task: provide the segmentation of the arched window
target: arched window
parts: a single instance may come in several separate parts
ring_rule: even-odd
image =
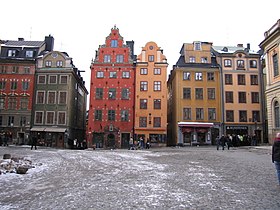
[[[279,112],[279,104],[277,100],[274,104],[274,111],[275,125],[276,128],[280,127]]]

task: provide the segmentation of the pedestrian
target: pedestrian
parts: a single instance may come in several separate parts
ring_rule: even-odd
[[[272,163],[274,163],[276,170],[277,177],[278,179],[278,183],[280,187],[280,133],[277,133],[275,138],[274,141],[272,148]]]
[[[73,142],[73,146],[75,150],[77,147],[77,139],[75,138]]]
[[[34,145],[35,150],[37,150],[37,137],[33,136],[32,139],[31,145],[32,143],[31,148],[32,151]]]
[[[219,150],[220,143],[220,139],[218,135],[216,138],[217,151],[218,150]]]
[[[220,143],[222,147],[222,149],[223,151],[225,146],[226,140],[226,139],[224,135],[222,135],[220,139]]]
[[[252,139],[251,137],[252,141],[252,146],[257,146],[257,139],[256,134],[253,134]]]
[[[149,138],[147,138],[146,147],[146,149],[149,149],[150,147],[150,143]]]
[[[129,145],[129,150],[133,150],[134,148],[133,142],[134,142],[133,138],[131,137],[130,136]]]

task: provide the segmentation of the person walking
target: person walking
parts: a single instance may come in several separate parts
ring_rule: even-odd
[[[280,133],[277,133],[275,138],[274,141],[272,148],[272,163],[274,163],[276,170],[277,177],[278,179],[278,183],[280,187]]]
[[[33,149],[33,145],[36,151],[37,149],[37,137],[33,136],[32,138],[32,142],[30,143],[32,143],[31,150]]]
[[[219,150],[220,143],[220,139],[218,135],[216,138],[217,151],[218,150]]]

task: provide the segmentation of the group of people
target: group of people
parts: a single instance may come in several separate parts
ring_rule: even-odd
[[[222,137],[217,136],[216,139],[217,150],[219,150],[220,145],[224,151],[225,146],[226,147],[229,149],[230,147],[247,146],[257,146],[257,138],[256,134],[253,134],[253,136],[245,135],[244,136],[240,135],[230,135],[230,134],[226,136],[224,135],[220,136]]]
[[[145,140],[143,137],[141,137],[137,140],[139,141],[133,141],[135,140],[131,137],[129,141],[129,150],[145,149],[143,148],[149,149],[151,146],[149,139],[147,139],[146,143]]]

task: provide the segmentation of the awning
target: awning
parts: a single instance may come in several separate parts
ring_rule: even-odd
[[[209,123],[195,122],[178,122],[178,126],[181,127],[198,127],[209,128],[214,126],[214,125],[213,123]]]
[[[47,132],[59,132],[64,133],[66,130],[66,128],[58,128],[46,127],[44,131]]]
[[[34,131],[43,132],[45,128],[46,127],[33,127],[29,130],[31,131]]]

